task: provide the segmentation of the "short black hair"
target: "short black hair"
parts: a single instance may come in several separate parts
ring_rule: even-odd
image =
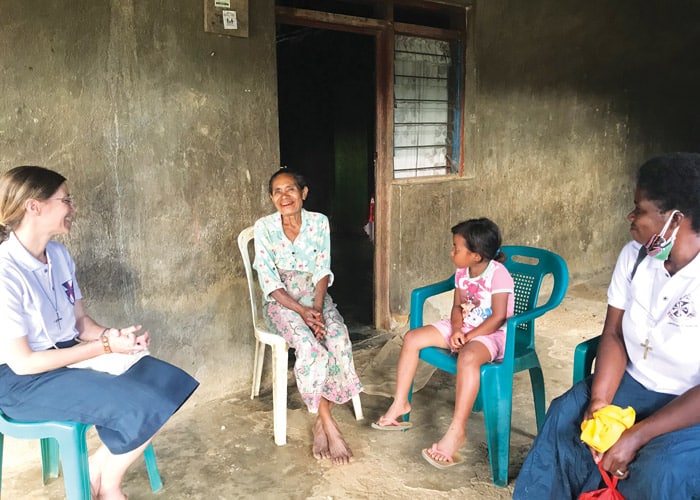
[[[308,184],[305,177],[301,174],[286,167],[283,167],[274,173],[273,173],[269,180],[268,185],[269,194],[272,195],[272,186],[274,179],[283,174],[290,175],[294,178],[296,184],[301,192]]]
[[[502,242],[500,230],[498,226],[488,218],[482,217],[483,218],[470,219],[459,223],[451,228],[452,234],[462,236],[465,240],[469,250],[480,255],[484,260],[501,260],[501,254],[500,250]]]
[[[700,233],[700,154],[694,153],[677,152],[657,156],[645,162],[639,169],[637,177],[637,189],[644,192],[648,200],[655,202],[662,211],[678,210],[691,219],[691,226],[694,232]]]

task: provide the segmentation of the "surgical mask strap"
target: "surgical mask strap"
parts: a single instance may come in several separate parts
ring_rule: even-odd
[[[670,226],[672,220],[675,214],[681,212],[678,210],[673,210],[668,218],[659,234],[654,234],[649,240],[645,246],[647,249],[649,256],[654,256],[659,253],[662,249],[670,244],[674,241],[680,226],[677,226],[673,231],[669,239],[667,241],[664,237]]]

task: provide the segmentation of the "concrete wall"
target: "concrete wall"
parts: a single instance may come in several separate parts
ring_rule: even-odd
[[[653,155],[672,150],[698,150],[700,68],[697,64],[700,4],[690,2],[670,3],[661,0],[608,2],[476,0],[470,17],[472,38],[469,48],[466,178],[422,183],[395,183],[392,189],[392,261],[391,312],[406,313],[411,288],[447,276],[454,270],[449,256],[452,224],[470,217],[489,216],[501,226],[506,244],[527,244],[552,249],[566,258],[573,278],[585,278],[597,272],[609,275],[620,247],[630,238],[625,214],[632,208],[634,176],[638,164]]]
[[[67,175],[80,212],[67,243],[76,258],[89,312],[100,321],[113,326],[141,322],[152,331],[154,353],[189,370],[203,382],[196,398],[211,398],[248,387],[253,354],[247,296],[235,239],[241,229],[272,209],[264,186],[279,163],[273,0],[250,1],[250,38],[228,38],[203,32],[203,4],[189,1],[82,0],[42,2],[40,6],[17,0],[1,0],[0,19],[0,170],[27,163],[50,166]],[[610,272],[617,252],[628,237],[625,215],[630,208],[634,169],[645,158],[666,150],[697,149],[699,68],[694,60],[700,36],[698,5],[689,2],[669,4],[661,0],[604,2],[475,0],[469,56],[466,177],[438,182],[396,183],[392,188],[391,311],[407,313],[410,288],[451,273],[449,228],[459,220],[486,214],[502,226],[506,243],[524,243],[554,249],[568,260],[574,278]]]
[[[238,231],[272,209],[266,190],[267,177],[279,166],[278,153],[274,0],[250,1],[250,38],[223,37],[203,32],[203,3],[188,1],[82,0],[29,3],[19,0],[3,0],[0,6],[0,171],[21,164],[41,164],[65,174],[79,207],[72,234],[64,240],[78,262],[78,275],[90,313],[99,321],[116,327],[141,322],[153,334],[152,352],[188,370],[203,383],[196,397],[206,398],[249,387],[253,352],[252,332],[243,272],[235,241]]]

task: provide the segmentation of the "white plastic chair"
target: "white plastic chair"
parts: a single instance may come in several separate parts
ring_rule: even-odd
[[[259,312],[258,303],[261,298],[261,294],[257,292],[255,286],[256,280],[253,273],[251,256],[249,250],[250,243],[254,238],[254,233],[252,226],[242,230],[238,237],[238,245],[243,261],[248,285],[254,331],[256,340],[251,399],[259,396],[265,348],[268,344],[272,350],[273,417],[274,425],[274,442],[280,446],[286,444],[287,400],[288,345],[282,337],[268,330]],[[355,395],[352,400],[355,415],[357,420],[363,420],[363,414],[359,395]]]

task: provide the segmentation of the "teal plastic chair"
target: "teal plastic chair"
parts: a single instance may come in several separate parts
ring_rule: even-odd
[[[480,375],[480,388],[473,410],[483,411],[492,480],[495,485],[503,487],[508,483],[509,452],[512,406],[513,374],[528,369],[531,381],[538,433],[543,423],[545,415],[545,395],[543,374],[535,348],[535,319],[559,305],[564,297],[569,281],[567,264],[559,255],[547,250],[524,246],[503,246],[502,251],[508,256],[504,264],[513,277],[515,286],[515,315],[507,320],[505,355],[502,361],[482,365]],[[446,280],[413,290],[411,295],[410,316],[410,329],[423,326],[423,310],[425,301],[430,297],[454,289],[454,275]],[[457,371],[457,357],[448,350],[435,347],[420,350],[420,359],[440,369],[456,375]],[[546,275],[552,275],[553,286],[550,296],[544,304],[538,305],[540,289]],[[409,393],[409,402],[412,395],[412,387]]]
[[[22,422],[10,419],[0,411],[0,488],[2,477],[2,459],[4,440],[5,435],[20,439],[40,439],[41,443],[42,467],[42,480],[45,485],[51,477],[59,477],[59,451],[63,470],[66,499],[71,500],[90,500],[91,496],[90,489],[86,432],[91,425],[73,422],[59,421]],[[158,469],[154,450],[151,443],[143,452],[152,491],[157,492],[163,487]]]
[[[574,384],[584,379],[592,373],[593,362],[596,356],[598,345],[601,337],[600,335],[582,342],[577,345],[574,352],[573,383]]]

